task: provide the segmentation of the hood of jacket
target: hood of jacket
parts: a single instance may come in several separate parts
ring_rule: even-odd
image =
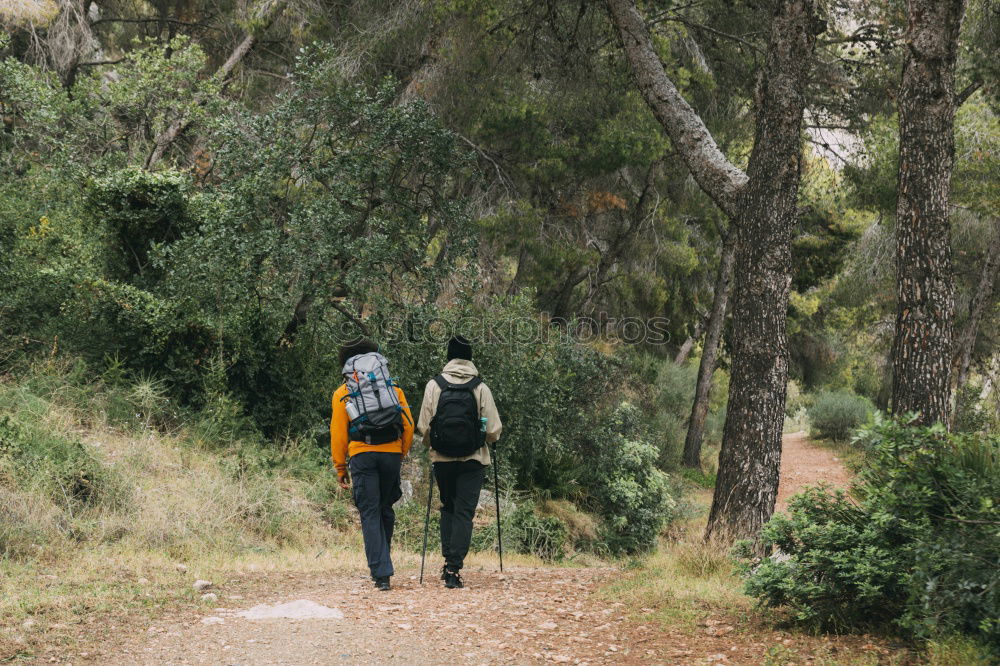
[[[461,359],[451,359],[444,367],[441,374],[448,382],[457,384],[462,383],[466,383],[479,374],[477,369],[472,361]]]

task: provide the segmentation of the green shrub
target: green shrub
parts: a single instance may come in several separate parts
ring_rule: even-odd
[[[546,560],[558,560],[564,556],[567,544],[568,528],[562,520],[553,516],[539,516],[532,502],[523,502],[511,515],[509,522],[510,546],[516,552],[534,555]]]
[[[513,511],[502,511],[501,525],[504,551],[532,555],[548,561],[562,559],[571,545],[569,527],[563,519],[552,515],[541,515],[534,501],[526,498],[518,502]],[[471,548],[475,551],[497,550],[497,527],[494,515],[492,520],[474,529]]]
[[[678,504],[667,475],[656,467],[659,452],[655,446],[634,436],[639,416],[635,407],[624,403],[614,412],[609,425],[601,435],[604,441],[592,468],[592,478],[589,488],[603,521],[601,535],[610,552],[617,554],[643,552],[653,548],[662,529],[678,515]]]
[[[953,431],[973,433],[977,432],[986,433],[1000,429],[1000,420],[996,411],[988,405],[981,404],[979,398],[982,388],[981,384],[969,383],[959,389],[955,395],[956,404],[954,421],[952,425]]]
[[[746,592],[770,606],[790,606],[797,620],[836,630],[859,626],[864,627],[888,623],[895,617],[906,598],[905,583],[900,579],[904,564],[899,552],[904,543],[902,536],[887,540],[884,528],[870,520],[868,515],[840,492],[828,495],[824,490],[812,488],[790,500],[788,515],[776,514],[764,529],[762,537],[765,544],[778,550],[779,556],[766,559],[757,566],[747,581]]]
[[[539,503],[538,508],[539,515],[555,517],[567,527],[567,544],[572,550],[591,552],[599,548],[599,525],[596,517],[578,508],[574,503],[564,500],[546,500]]]
[[[824,391],[817,395],[812,405],[807,411],[814,436],[840,441],[846,441],[854,430],[864,423],[874,411],[874,407],[870,400],[847,391]]]
[[[813,489],[792,499],[789,516],[776,515],[760,533],[763,546],[777,549],[777,555],[760,562],[744,560],[748,592],[769,606],[789,605],[801,621],[840,628],[894,627],[915,636],[929,638],[958,632],[973,637],[1000,655],[1000,537],[1000,443],[995,436],[948,434],[940,425],[923,429],[876,419],[874,426],[861,430],[856,440],[868,450],[866,462],[848,495]]]

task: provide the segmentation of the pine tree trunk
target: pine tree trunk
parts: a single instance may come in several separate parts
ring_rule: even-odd
[[[754,536],[773,511],[777,492],[787,375],[787,341],[785,320],[790,283],[790,243],[799,179],[800,130],[804,105],[804,90],[815,47],[815,36],[826,26],[815,18],[813,0],[778,0],[772,17],[765,68],[757,96],[755,141],[746,175],[725,157],[704,124],[666,74],[644,22],[633,0],[604,0],[617,29],[638,88],[697,183],[738,227],[733,316],[733,374],[731,379],[728,411],[715,495],[706,536]]]
[[[804,90],[815,44],[816,23],[811,0],[786,0],[779,2],[772,20],[766,64],[757,94],[755,140],[747,170],[748,182],[742,194],[735,224],[737,248],[732,324],[732,371],[726,421],[714,496],[705,538],[754,537],[773,512],[777,494],[788,370],[786,316],[791,280],[791,236],[797,213],[797,195],[800,176],[801,126],[804,107]]]
[[[701,466],[701,451],[712,386],[712,377],[714,373],[719,345],[725,321],[735,259],[737,235],[735,229],[730,229],[724,241],[716,281],[712,308],[707,327],[702,355],[700,363],[695,394],[684,447],[682,462],[685,466],[697,469]]]
[[[949,194],[954,152],[954,77],[958,37],[965,4],[963,0],[907,0],[908,21],[905,57],[899,99],[900,146],[896,230],[897,312],[893,350],[892,411],[897,414],[918,413],[920,423],[949,422],[954,299],[949,212]]]

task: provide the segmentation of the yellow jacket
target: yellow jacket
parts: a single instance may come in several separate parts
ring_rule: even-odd
[[[400,439],[377,445],[369,445],[361,441],[349,441],[348,434],[349,419],[343,399],[348,393],[348,387],[344,383],[334,392],[332,400],[332,415],[330,429],[332,458],[339,478],[347,476],[347,458],[363,452],[379,452],[400,453],[406,457],[412,444],[414,429],[414,424],[404,392],[399,387],[393,387],[397,394],[400,405],[403,409],[403,433]]]

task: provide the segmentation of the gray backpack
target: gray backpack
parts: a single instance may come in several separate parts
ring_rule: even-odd
[[[399,439],[403,431],[403,411],[394,388],[394,383],[388,372],[386,359],[377,351],[353,356],[347,360],[342,370],[349,393],[342,399],[345,403],[349,419],[348,434],[349,441],[362,441],[370,445],[382,444]]]

